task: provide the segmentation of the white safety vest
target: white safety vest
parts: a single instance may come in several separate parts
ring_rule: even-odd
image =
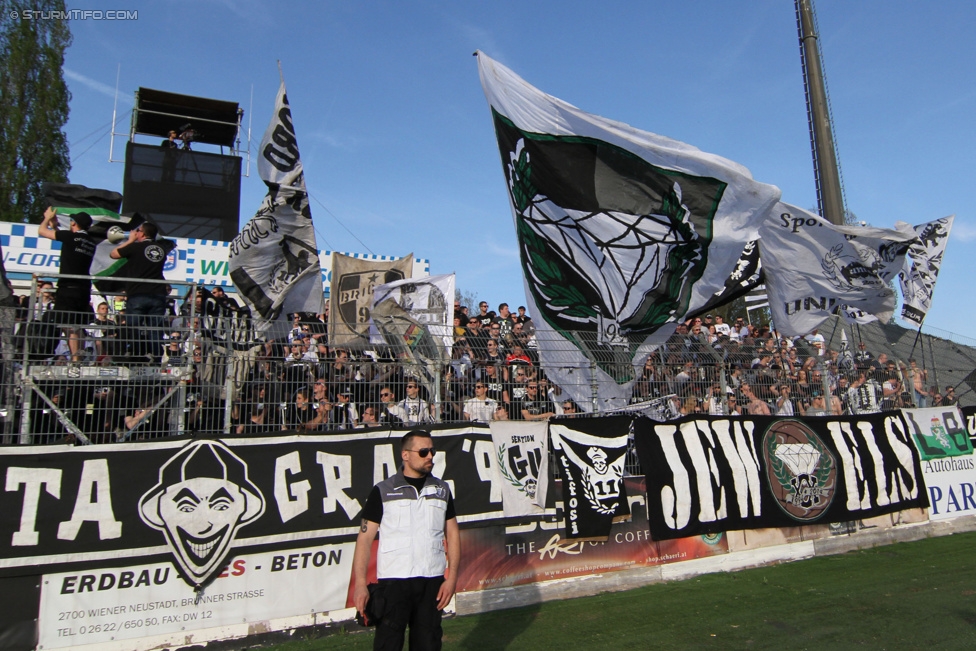
[[[379,543],[377,563],[377,577],[381,579],[427,577],[439,577],[444,575],[447,565],[444,543],[446,514],[450,490],[446,482],[431,476],[427,477],[425,484],[419,492],[409,484],[401,472],[378,484],[383,507],[383,514],[379,529]]]

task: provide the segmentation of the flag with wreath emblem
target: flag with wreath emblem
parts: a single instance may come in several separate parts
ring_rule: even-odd
[[[498,473],[497,482],[501,487],[504,517],[513,517],[542,514],[546,503],[549,481],[548,421],[491,421],[490,426],[495,452],[494,468]]]
[[[613,523],[630,519],[631,515],[623,481],[624,466],[631,423],[630,416],[611,416],[598,419],[559,419],[549,422],[555,461],[562,479],[565,538],[581,540],[607,540]]]

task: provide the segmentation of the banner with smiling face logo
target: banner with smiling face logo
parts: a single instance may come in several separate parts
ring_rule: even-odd
[[[260,491],[250,480],[246,463],[219,441],[195,441],[186,446],[160,468],[158,483],[140,498],[139,515],[145,523],[163,533],[185,578],[195,586],[201,586],[219,572],[239,530],[262,515],[265,508],[265,501]]]

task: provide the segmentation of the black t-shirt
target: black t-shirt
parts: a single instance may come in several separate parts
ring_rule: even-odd
[[[521,409],[526,411],[530,414],[536,416],[545,413],[555,413],[555,407],[551,401],[547,400],[524,400],[521,404]]]
[[[127,260],[123,268],[117,273],[117,277],[124,278],[154,280],[164,280],[163,271],[167,256],[177,245],[174,241],[163,239],[159,240],[145,240],[132,243],[118,249],[119,255]],[[129,282],[126,288],[127,296],[167,294],[165,285],[161,283],[149,283]]]
[[[503,401],[503,396],[504,384],[499,378],[490,378],[486,376],[480,381],[487,387],[486,397],[490,398],[501,404]]]
[[[85,231],[73,232],[59,229],[56,233],[55,240],[61,243],[60,268],[60,273],[75,275],[89,275],[91,265],[95,252],[95,241]],[[63,279],[58,282],[58,293],[62,294],[61,289],[71,289],[73,293],[81,293],[90,292],[91,282],[87,280],[75,279]],[[90,297],[85,296],[88,301]]]
[[[521,412],[523,403],[527,395],[527,386],[523,383],[510,383],[505,386],[509,396],[510,402],[508,406],[509,416],[510,420],[524,420]]]
[[[377,523],[381,522],[383,514],[383,503],[378,486],[374,486],[361,513],[360,518],[366,520]],[[404,478],[408,483],[416,488],[419,493],[426,481],[426,477],[413,478],[404,476]],[[453,495],[449,495],[445,519],[449,520],[456,517]]]

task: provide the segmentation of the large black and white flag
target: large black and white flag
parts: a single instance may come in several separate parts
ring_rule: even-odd
[[[260,145],[258,159],[258,173],[268,187],[268,193],[254,217],[246,224],[230,245],[228,265],[231,279],[254,316],[257,329],[264,333],[280,316],[296,312],[323,313],[323,297],[321,271],[314,230],[292,116],[283,80],[277,96],[274,114]]]
[[[607,540],[613,522],[630,520],[630,510],[623,482],[624,467],[631,421],[630,416],[612,416],[603,418],[559,419],[550,422],[550,435],[555,459],[563,480],[563,502],[566,539]]]
[[[685,144],[585,112],[531,86],[509,69],[478,52],[480,78],[490,107],[512,207],[528,300],[539,335],[540,355],[556,382],[573,394],[575,387],[598,385],[598,397],[605,408],[626,406],[636,365],[641,363],[649,345],[663,342],[673,331],[675,322],[702,306],[725,287],[747,242],[758,238],[758,224],[779,197],[778,188],[756,182],[744,166]],[[572,395],[580,403],[592,404],[592,396]]]
[[[913,230],[918,239],[912,243],[909,254],[899,275],[903,299],[902,318],[920,327],[931,306],[934,289],[954,219],[954,215],[912,227],[901,222],[895,225],[900,230]]]
[[[876,318],[886,322],[894,311],[895,294],[889,283],[902,268],[904,258],[915,235],[889,229],[835,225],[808,211],[783,203],[778,203],[760,228],[760,251],[773,322],[778,332],[788,336],[808,334],[833,314],[839,314],[850,322],[862,322]]]
[[[734,530],[779,527],[858,520],[906,509],[928,506],[919,455],[909,426],[899,411],[857,417],[794,419],[767,417],[697,417],[662,423],[641,417],[634,421],[635,444],[647,482],[648,521],[653,539],[661,540]]]
[[[550,472],[549,468],[548,421],[493,421],[489,423],[495,451],[495,462],[492,467],[498,472],[498,482],[501,487],[504,517],[535,516],[543,515],[548,493]]]

